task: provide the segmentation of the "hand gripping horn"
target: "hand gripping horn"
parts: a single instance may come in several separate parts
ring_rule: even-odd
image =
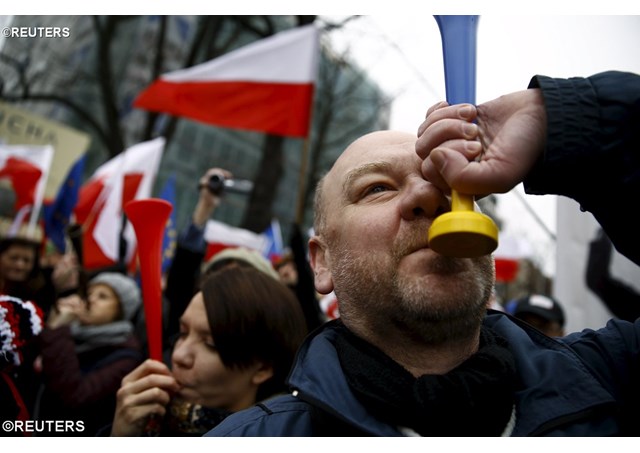
[[[161,279],[162,247],[165,228],[172,209],[172,204],[164,200],[151,198],[131,201],[125,205],[124,210],[134,229],[137,239],[142,291],[149,353],[151,359],[162,361],[162,298]]]
[[[436,218],[429,229],[428,238],[430,248],[441,254],[456,257],[475,257],[490,254],[496,249],[498,242],[498,229],[491,218],[474,210],[474,198],[452,190],[452,210]],[[451,104],[468,103],[475,104],[476,46],[478,16],[435,16],[442,38],[447,103]]]

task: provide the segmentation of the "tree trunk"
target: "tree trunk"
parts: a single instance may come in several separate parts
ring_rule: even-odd
[[[254,188],[251,194],[242,227],[249,230],[259,233],[263,232],[270,224],[272,217],[272,205],[275,198],[279,182],[283,173],[283,159],[282,161],[284,137],[275,135],[267,135],[264,143],[262,157],[259,167],[260,170],[257,175],[254,182]]]

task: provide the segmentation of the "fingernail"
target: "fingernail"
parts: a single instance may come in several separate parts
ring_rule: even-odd
[[[442,172],[446,166],[446,159],[444,153],[440,152],[437,150],[433,150],[430,155],[432,161],[434,165],[439,172]]]
[[[472,117],[474,109],[472,106],[466,105],[459,109],[459,114],[461,118],[467,119]]]
[[[482,151],[482,145],[480,142],[476,141],[466,141],[465,146],[466,150],[474,154],[476,154]]]
[[[466,138],[474,138],[477,134],[477,125],[476,125],[472,123],[465,123],[463,126],[463,132]]]

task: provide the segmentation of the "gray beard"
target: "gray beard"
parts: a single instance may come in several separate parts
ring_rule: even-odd
[[[472,259],[465,265],[465,260],[437,255],[429,264],[428,272],[443,275],[456,273],[460,275],[460,282],[445,293],[442,288],[432,288],[424,280],[398,274],[398,262],[411,248],[411,244],[393,252],[390,259],[377,260],[369,255],[355,257],[343,248],[337,247],[330,252],[332,257],[332,274],[341,317],[347,325],[357,324],[373,335],[379,335],[390,330],[399,331],[417,341],[431,345],[439,345],[452,341],[463,341],[477,334],[477,330],[484,317],[487,304],[494,284],[493,259],[489,256]]]

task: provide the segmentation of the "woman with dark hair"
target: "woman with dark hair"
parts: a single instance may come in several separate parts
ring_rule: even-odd
[[[22,237],[10,237],[0,240],[0,293],[26,300],[34,301],[46,312],[51,304],[50,297],[42,300],[45,292],[49,291],[45,277],[42,273],[39,264],[39,243]]]
[[[180,334],[171,357],[171,370],[161,362],[148,360],[124,378],[117,396],[117,405],[111,432],[112,436],[161,435],[202,435],[231,413],[247,408],[264,399],[286,390],[284,382],[298,348],[307,332],[304,318],[297,300],[288,288],[278,281],[253,268],[230,267],[214,272],[203,281],[201,291],[194,296],[180,320]]]

